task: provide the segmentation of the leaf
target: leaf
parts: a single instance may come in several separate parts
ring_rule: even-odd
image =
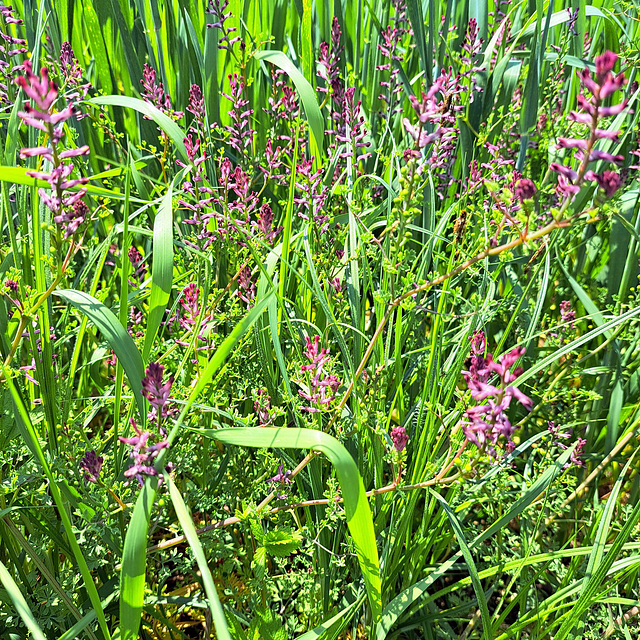
[[[68,289],[64,290],[57,290],[53,293],[68,302],[86,316],[101,332],[113,350],[127,375],[137,403],[141,419],[145,420],[147,413],[145,400],[141,393],[144,374],[144,367],[142,358],[133,340],[113,312],[100,302],[88,294],[80,291]]]
[[[480,610],[480,619],[482,624],[483,636],[484,640],[492,640],[493,636],[492,632],[491,619],[488,609],[486,597],[483,590],[475,563],[469,547],[466,541],[462,527],[458,519],[446,501],[437,492],[430,490],[431,495],[440,503],[448,518],[454,531],[460,545],[461,552],[467,565],[473,587]]]
[[[283,52],[270,50],[271,51],[260,51],[254,55],[256,60],[270,62],[286,72],[294,84],[302,102],[309,125],[313,140],[315,143],[319,152],[322,153],[324,136],[324,120],[316,99],[315,93],[313,88],[291,61]]]
[[[258,580],[262,580],[264,578],[266,567],[266,551],[265,547],[258,547],[255,552],[253,558],[251,565],[253,571],[255,575]]]
[[[170,296],[173,282],[173,218],[172,203],[173,189],[170,185],[166,194],[163,198],[154,221],[153,238],[152,271],[152,279],[148,319],[143,352],[143,361],[147,362],[154,341],[165,312],[165,308]]]
[[[151,118],[169,137],[182,157],[183,161],[188,163],[189,160],[183,140],[186,136],[183,130],[172,120],[164,113],[154,106],[142,100],[125,96],[111,95],[106,96],[100,96],[87,100],[88,104],[118,106],[133,109],[138,112]]]
[[[371,512],[363,483],[354,460],[342,444],[332,437],[322,432],[308,429],[286,428],[227,428],[215,430],[200,430],[201,434],[211,437],[227,444],[263,448],[275,447],[284,448],[300,448],[320,451],[326,455],[334,466],[344,500],[347,523],[354,545],[365,583],[374,621],[379,620],[381,613],[381,584],[378,554]]]
[[[299,532],[285,529],[276,529],[265,533],[263,545],[268,555],[279,557],[286,557],[295,551],[299,548],[302,537]]]

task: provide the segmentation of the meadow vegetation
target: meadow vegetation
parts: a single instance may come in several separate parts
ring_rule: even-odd
[[[640,421],[640,140],[639,115],[640,14],[634,1],[535,0],[152,0],[19,1],[0,8],[0,631],[2,639],[356,639],[565,640],[638,637],[640,617],[640,523],[638,440]]]

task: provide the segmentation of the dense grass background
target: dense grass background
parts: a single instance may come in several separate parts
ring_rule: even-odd
[[[637,431],[639,423],[638,236],[638,14],[633,2],[375,2],[228,2],[223,29],[202,2],[14,2],[13,14],[25,24],[0,19],[2,33],[25,39],[34,70],[46,65],[60,86],[59,112],[71,98],[88,117],[66,121],[65,147],[90,146],[90,155],[72,159],[78,175],[88,176],[89,220],[72,239],[63,239],[27,170],[52,170],[40,157],[19,159],[19,149],[46,144],[44,135],[20,122],[25,97],[14,81],[27,54],[11,56],[0,114],[1,280],[20,283],[15,297],[5,283],[0,307],[2,490],[0,497],[0,630],[6,637],[239,638],[634,638],[639,602]],[[584,138],[586,129],[568,119],[581,89],[577,73],[608,49],[629,81],[609,102],[628,100],[628,108],[599,126],[622,134],[599,148],[622,155],[623,186],[611,200],[587,181],[574,199],[557,199],[551,163],[570,164],[570,152],[557,148],[558,137]],[[534,401],[531,413],[512,403],[516,449],[495,459],[465,441],[460,424],[471,401],[462,372],[469,369],[470,337],[481,328],[494,358],[522,346],[518,387]],[[154,467],[165,479],[126,483],[132,424],[154,425],[141,382],[153,361],[174,377],[170,413],[163,420],[169,447],[157,456]],[[444,120],[428,122],[451,132],[411,158],[405,152],[416,147],[402,120],[418,121],[410,99],[422,96],[451,65],[452,84],[435,98]],[[337,376],[336,398],[312,413],[299,393],[313,387],[306,344],[317,335],[330,356],[324,374]],[[514,170],[536,183],[536,196],[506,225],[501,215],[513,203]],[[63,42],[69,42],[84,74],[75,85],[59,65]],[[104,458],[99,483],[86,482],[79,465],[89,450]],[[332,29],[336,84],[328,88],[321,43],[331,43]],[[462,47],[472,18],[482,39],[471,56]],[[192,84],[202,91],[204,114],[199,120],[189,109]],[[401,426],[410,439],[404,452],[395,451],[390,433]],[[272,236],[258,229],[264,203],[273,211]],[[284,148],[280,166],[269,170],[268,143]],[[335,101],[337,87],[354,90],[350,111]],[[214,216],[205,228],[188,223],[195,213]],[[200,154],[189,155],[186,133],[201,141]],[[189,284],[199,288],[197,304],[187,313]],[[231,162],[235,187],[226,188],[224,158]],[[549,421],[571,435],[563,441],[549,433]],[[390,26],[392,60],[384,52],[384,31]],[[83,83],[91,83],[81,100],[72,96]],[[268,481],[290,470],[291,483]],[[190,195],[186,182],[211,190]]]

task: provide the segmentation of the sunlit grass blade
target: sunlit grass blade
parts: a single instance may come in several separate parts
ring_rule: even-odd
[[[488,608],[486,596],[482,587],[474,559],[465,537],[463,529],[458,519],[453,511],[444,498],[436,492],[432,490],[430,492],[433,496],[440,504],[445,512],[456,535],[462,555],[469,571],[471,580],[478,604],[480,608],[480,619],[482,627],[482,637],[486,640],[492,640],[493,636],[491,626],[491,619]]]
[[[311,85],[283,52],[279,51],[260,51],[255,56],[256,60],[272,63],[284,71],[291,79],[299,94],[312,135],[312,139],[316,147],[317,152],[313,154],[318,156],[322,153],[324,136],[324,120],[316,99],[315,93]]]
[[[190,514],[178,489],[169,475],[165,473],[164,477],[178,518],[193,552],[200,570],[200,574],[209,603],[209,607],[213,618],[217,637],[223,640],[231,640],[222,606],[219,599],[212,575],[209,569],[203,548],[196,531]]]
[[[324,622],[320,625],[296,638],[296,640],[334,640],[340,634],[351,618],[364,601],[365,597],[363,594],[354,602]]]
[[[95,298],[83,292],[68,289],[54,291],[56,295],[72,305],[87,317],[101,331],[121,363],[128,378],[137,403],[140,415],[143,421],[146,417],[146,401],[142,395],[142,379],[144,375],[144,367],[142,358],[133,340],[114,313]]]
[[[580,637],[584,625],[583,616],[592,605],[599,591],[602,587],[602,583],[609,570],[616,559],[623,545],[631,534],[636,524],[640,519],[640,502],[637,503],[608,552],[604,554],[604,546],[610,534],[610,526],[612,517],[618,501],[618,497],[624,480],[634,458],[635,454],[630,458],[618,477],[605,506],[595,538],[579,597],[573,608],[566,616],[559,630],[554,636],[554,640],[576,640]]]
[[[173,282],[173,189],[171,185],[162,200],[155,218],[153,232],[152,278],[147,327],[143,351],[143,359],[146,363],[150,353],[165,312],[165,308],[170,296]]]
[[[336,472],[344,501],[348,528],[351,534],[363,575],[374,620],[379,620],[381,612],[381,584],[378,555],[371,513],[361,476],[353,459],[344,446],[332,437],[322,432],[308,429],[252,428],[233,428],[214,430],[202,430],[201,433],[227,444],[264,448],[302,448],[320,451],[328,457]]]
[[[150,485],[158,480],[147,479],[138,496],[125,537],[123,551],[120,581],[120,639],[125,640],[133,640],[139,638],[138,634],[144,601],[146,569],[146,551],[148,543],[148,531],[152,508],[154,503],[156,492]]]
[[[0,561],[0,579],[15,608],[35,640],[47,640],[42,630],[38,624],[33,614],[19,588],[14,581],[4,564]]]
[[[185,132],[181,130],[177,124],[156,107],[142,100],[125,96],[113,95],[94,97],[86,101],[90,104],[116,106],[132,109],[151,118],[169,137],[185,163],[189,163],[189,160],[183,140],[186,136]]]

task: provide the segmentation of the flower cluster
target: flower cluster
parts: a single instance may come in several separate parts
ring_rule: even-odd
[[[80,469],[84,472],[83,476],[86,482],[96,483],[98,480],[100,475],[104,460],[103,456],[98,456],[94,450],[87,451],[80,462]]]
[[[412,33],[407,16],[405,0],[393,0],[395,11],[393,18],[393,25],[388,25],[380,34],[381,42],[377,44],[377,48],[386,60],[385,62],[376,66],[376,70],[388,72],[388,80],[382,79],[379,83],[383,91],[378,97],[384,104],[385,108],[380,113],[381,117],[388,117],[401,111],[402,91],[402,84],[399,74],[400,69],[399,65],[404,58],[399,54],[406,35]]]
[[[256,412],[260,426],[264,427],[269,425],[273,422],[273,417],[271,413],[271,398],[264,389],[259,389],[257,393],[257,397],[254,402],[254,411]]]
[[[58,147],[64,135],[64,123],[75,114],[75,107],[69,103],[61,112],[56,112],[53,107],[58,97],[58,90],[56,84],[50,80],[47,68],[42,67],[40,77],[34,74],[30,60],[24,63],[25,76],[17,77],[16,82],[24,91],[30,101],[25,104],[25,110],[17,113],[23,122],[47,134],[49,145],[22,149],[20,153],[21,158],[41,157],[53,164],[52,172],[28,171],[26,175],[49,182],[50,192],[40,188],[39,194],[43,202],[52,212],[54,222],[60,226],[65,238],[73,236],[85,220],[89,211],[88,207],[80,200],[86,193],[86,188],[81,188],[72,193],[68,191],[86,183],[88,178],[71,178],[74,168],[73,164],[63,162],[71,158],[88,154],[89,146],[59,151]]]
[[[146,375],[142,380],[142,394],[149,402],[159,417],[166,417],[168,410],[166,406],[174,379],[172,375],[165,383],[163,380],[164,366],[158,363],[151,362],[146,370]]]
[[[11,35],[9,25],[24,25],[23,20],[14,16],[14,9],[10,6],[0,5],[0,15],[7,29],[0,29],[0,39],[5,42],[0,44],[0,103],[10,103],[14,97],[10,95],[11,78],[16,71],[24,69],[22,65],[18,63],[20,57],[28,51],[25,45],[27,44],[26,40]]]
[[[218,49],[232,50],[233,45],[242,38],[239,35],[229,39],[230,34],[236,31],[236,27],[227,27],[225,24],[226,20],[232,15],[231,12],[224,13],[229,4],[229,0],[219,1],[221,0],[210,0],[206,13],[214,16],[215,22],[205,25],[209,28],[215,28],[219,31],[218,42]]]
[[[230,94],[222,93],[223,96],[230,100],[232,104],[232,108],[228,110],[228,114],[231,120],[231,125],[225,125],[224,128],[228,135],[228,144],[239,153],[244,153],[247,148],[251,146],[256,131],[251,128],[250,119],[253,114],[253,109],[247,108],[249,101],[243,97],[245,86],[243,80],[238,78],[237,74],[229,75],[230,87]]]
[[[156,107],[167,115],[175,120],[179,120],[184,116],[183,112],[173,110],[170,95],[164,93],[162,82],[156,82],[156,71],[146,62],[143,69],[143,76],[140,82],[143,86],[143,90],[141,94],[143,100]],[[148,115],[144,119],[151,119]],[[163,132],[163,136],[167,135]]]
[[[392,428],[390,435],[395,450],[400,453],[405,449],[407,445],[409,440],[409,436],[403,426],[398,426]]]
[[[405,159],[414,158],[419,159],[424,155],[433,173],[438,177],[437,188],[438,194],[442,198],[445,190],[451,183],[451,167],[456,158],[454,154],[458,134],[457,115],[464,107],[459,102],[459,96],[466,89],[460,84],[458,76],[454,76],[451,69],[447,72],[443,69],[426,93],[422,92],[420,101],[416,96],[408,97],[419,121],[414,126],[407,117],[401,120],[406,131],[414,142],[414,148],[405,151]],[[430,155],[426,157],[426,147],[430,147]]]
[[[320,53],[318,61],[317,73],[318,77],[324,81],[324,86],[318,86],[317,92],[328,94],[330,93],[335,102],[341,106],[344,89],[340,71],[340,62],[341,54],[344,48],[341,44],[341,40],[342,34],[338,20],[335,16],[332,22],[331,39],[331,43],[322,42],[320,45]]]
[[[162,449],[168,448],[169,444],[165,438],[159,438],[150,432],[141,430],[137,425],[135,421],[131,418],[130,423],[136,435],[129,438],[119,437],[120,441],[133,447],[130,453],[133,464],[123,473],[126,478],[135,477],[138,481],[139,485],[143,487],[145,476],[157,476],[158,474],[153,465],[154,460]]]
[[[335,394],[340,385],[339,379],[334,375],[326,375],[323,368],[331,358],[328,349],[320,348],[320,337],[316,335],[313,342],[307,337],[304,354],[309,360],[309,364],[301,366],[300,371],[309,374],[309,386],[299,383],[302,388],[299,392],[300,396],[309,402],[308,406],[303,406],[302,410],[311,413],[318,413],[335,398]],[[328,391],[332,395],[327,395]]]
[[[499,357],[497,363],[490,354],[484,357],[485,347],[485,337],[483,331],[476,331],[471,338],[471,354],[469,370],[463,374],[472,398],[478,403],[466,410],[462,426],[466,438],[480,449],[487,451],[493,458],[497,455],[494,448],[500,436],[507,438],[507,449],[513,448],[512,436],[514,429],[506,414],[511,402],[514,398],[529,411],[533,408],[533,401],[513,384],[523,370],[518,366],[511,372],[512,365],[525,353],[525,348],[515,348],[508,353]],[[499,379],[490,382],[495,373]]]
[[[568,445],[564,444],[561,440],[567,440],[571,438],[573,434],[573,430],[569,427],[564,431],[561,431],[561,428],[552,421],[548,421],[548,430],[553,440],[552,439],[554,445],[563,450],[567,449]],[[574,466],[584,467],[585,464],[581,457],[583,453],[587,440],[579,437],[576,441],[576,445],[570,456],[570,461],[564,465],[565,469],[573,465]]]
[[[167,405],[172,384],[174,380],[173,376],[163,383],[164,366],[153,361],[146,369],[146,375],[142,381],[142,393],[152,406],[148,422],[157,424],[159,435],[149,431],[142,431],[131,417],[130,423],[135,433],[132,437],[127,438],[120,436],[119,440],[123,443],[132,446],[130,456],[133,461],[131,467],[124,472],[126,478],[136,477],[140,485],[144,485],[144,476],[158,476],[157,472],[153,465],[155,459],[161,450],[168,448],[169,444],[166,438],[166,432],[162,425],[162,419],[168,416],[169,412]]]
[[[594,148],[599,139],[617,143],[620,131],[608,131],[597,127],[601,119],[619,114],[626,108],[627,99],[615,105],[606,107],[601,105],[605,100],[623,87],[626,82],[623,72],[615,76],[612,72],[618,57],[615,53],[607,51],[595,59],[596,71],[595,79],[588,68],[578,73],[583,88],[577,98],[581,111],[570,111],[569,119],[577,123],[588,125],[590,134],[587,139],[571,138],[558,138],[558,149],[575,149],[575,157],[581,163],[576,171],[570,165],[550,164],[550,169],[558,174],[558,193],[565,198],[571,198],[580,191],[580,186],[584,180],[595,181],[608,199],[612,197],[623,183],[619,173],[608,169],[598,173],[588,169],[589,162],[606,161],[621,166],[624,156],[615,155],[603,150]],[[585,89],[591,94],[588,98],[585,94]]]

